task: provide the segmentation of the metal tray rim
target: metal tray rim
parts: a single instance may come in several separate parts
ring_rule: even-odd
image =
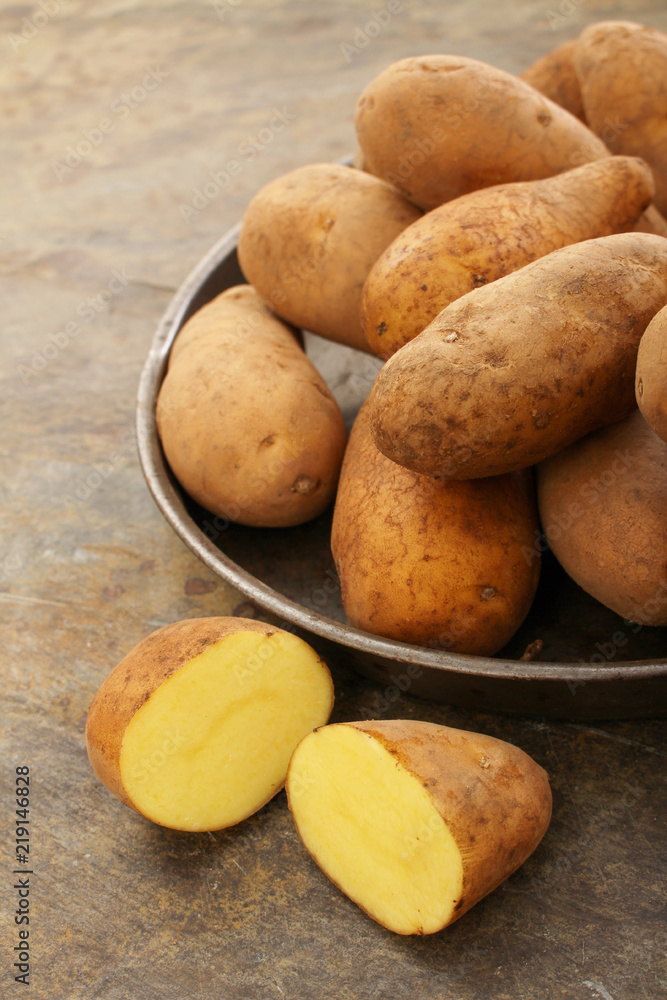
[[[137,399],[136,418],[138,452],[147,485],[159,509],[179,537],[212,571],[235,587],[264,610],[280,616],[289,623],[337,644],[383,659],[467,675],[520,681],[607,682],[653,678],[667,673],[667,659],[618,662],[604,667],[562,662],[528,662],[450,653],[387,639],[365,632],[310,610],[284,596],[248,573],[221,552],[192,521],[170,477],[157,433],[154,412],[170,349],[192,299],[204,283],[236,248],[240,223],[223,235],[191,271],[177,291],[159,322],[140,377]]]

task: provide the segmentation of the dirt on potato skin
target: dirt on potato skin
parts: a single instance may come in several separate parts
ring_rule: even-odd
[[[604,143],[581,121],[517,77],[475,59],[449,55],[427,55],[403,59],[389,66],[370,83],[359,98],[354,122],[366,170],[396,186],[410,201],[427,211],[470,191],[508,182],[541,179],[608,155]]]
[[[210,512],[226,520],[257,527],[289,527],[317,517],[333,500],[346,441],[345,421],[333,395],[300,344],[295,329],[277,318],[253,287],[236,285],[217,296],[192,316],[179,333],[171,350],[169,369],[161,385],[156,408],[156,420],[162,446],[173,473],[189,495]]]
[[[238,246],[239,262],[245,276],[272,306],[277,314],[297,326],[368,353],[372,353],[362,329],[360,316],[362,287],[373,264],[389,244],[423,213],[392,186],[378,177],[337,164],[312,164],[297,169],[269,183],[255,195],[245,213]]]
[[[407,470],[382,455],[370,438],[369,405],[363,405],[351,433],[341,475],[332,528],[332,550],[340,578],[343,604],[350,623],[366,631],[401,641],[479,655],[493,655],[510,639],[530,609],[539,577],[539,559],[525,559],[523,551],[532,548],[538,524],[533,477],[531,471],[473,481],[436,480]]]
[[[391,358],[380,371],[370,395],[371,430],[378,448],[391,460],[421,474],[462,479],[488,477],[524,468],[546,459],[597,428],[627,416],[635,406],[635,371],[639,342],[650,320],[667,299],[667,240],[647,233],[624,233],[564,247],[507,276],[467,294],[444,309],[428,328]]]
[[[377,354],[386,359],[423,331],[453,300],[509,274],[560,247],[633,229],[654,195],[655,186],[650,168],[637,157],[607,157],[543,180],[505,184],[479,190],[446,203],[421,217],[396,238],[374,264],[365,282],[362,299],[362,323],[367,339]]]
[[[588,26],[582,33],[573,52],[573,61],[579,82],[586,118],[592,130],[603,139],[612,153],[642,156],[652,169],[656,180],[656,206],[661,213],[667,213],[667,34],[634,22],[602,21]]]
[[[588,593],[628,621],[645,626],[667,625],[667,444],[648,425],[636,408],[626,419],[592,434],[538,466],[538,496],[543,529],[549,533],[551,549],[567,573]],[[549,531],[554,525],[566,525],[565,530]]]

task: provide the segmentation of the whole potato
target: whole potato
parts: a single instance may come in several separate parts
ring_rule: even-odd
[[[667,304],[656,315],[649,324],[640,342],[637,359],[636,380],[636,399],[645,420],[662,439],[667,441]]]
[[[538,523],[532,474],[527,472],[475,481],[436,480],[410,472],[383,456],[371,441],[367,403],[361,409],[352,430],[343,465],[332,525],[332,550],[341,583],[343,604],[350,623],[368,632],[406,642],[481,655],[492,655],[504,646],[518,628],[530,608],[539,577],[539,561],[532,554]],[[527,560],[521,547],[532,553]]]
[[[656,185],[656,206],[663,213],[667,212],[667,34],[632,22],[609,21],[592,24],[582,32],[573,53],[574,64],[579,80],[586,119],[590,127],[614,153],[641,156],[653,169]]]
[[[554,553],[566,571],[585,591],[629,621],[647,625],[667,625],[667,443],[658,437],[644,420],[639,411],[635,410],[625,420],[597,431],[538,466],[538,489],[541,520]]]
[[[497,475],[534,464],[559,451],[592,430],[626,416],[635,405],[635,371],[639,341],[650,320],[667,299],[667,239],[639,232],[608,236],[564,247],[453,302],[417,337],[398,351],[382,368],[371,391],[371,425],[376,444],[387,457],[421,474],[465,479]]]
[[[314,164],[297,169],[265,186],[252,200],[245,213],[238,244],[239,263],[245,276],[281,317],[298,326],[330,339],[364,351],[371,351],[361,328],[361,295],[364,282],[374,262],[397,235],[420,216],[421,212],[388,184],[360,170],[334,164]]]
[[[205,306],[186,323],[173,345],[170,365],[159,394],[156,413],[158,431],[167,459],[178,481],[197,502],[217,515],[239,523],[260,527],[288,527],[314,518],[326,508],[334,496],[346,439],[342,413],[327,386],[300,346],[294,331],[276,318],[261,297],[248,285],[230,288]]]
[[[574,64],[574,52],[578,39],[572,39],[562,44],[539,59],[520,75],[521,79],[548,98],[571,113],[585,123],[586,121],[579,81]]]
[[[641,159],[611,156],[543,180],[513,183],[475,191],[439,206],[412,224],[392,242],[373,266],[364,286],[362,316],[365,335],[376,353],[386,359],[421,332],[451,302],[478,287],[485,285],[563,246],[632,229],[642,211],[649,205],[655,191],[651,171]]]
[[[387,68],[367,86],[358,101],[355,122],[366,169],[397,187],[411,202],[427,210],[474,190],[508,182],[541,179],[606,156],[605,145],[579,120],[520,79],[477,60],[453,55],[429,55],[403,59]]]

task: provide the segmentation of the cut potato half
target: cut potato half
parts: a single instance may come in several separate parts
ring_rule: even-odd
[[[398,934],[431,934],[447,926],[510,875],[534,850],[548,827],[551,814],[551,794],[546,772],[520,749],[493,738],[417,721],[394,721],[347,723],[323,727],[305,737],[295,751],[288,770],[286,789],[297,830],[308,851],[330,879],[375,920]]]
[[[236,824],[258,810],[283,786],[289,759],[297,743],[315,727],[327,722],[333,705],[333,688],[329,671],[311,647],[296,636],[263,623],[241,619],[193,619],[158,630],[133,649],[105,681],[91,705],[86,732],[89,758],[102,782],[125,803],[154,822],[175,829],[189,831],[216,830]]]

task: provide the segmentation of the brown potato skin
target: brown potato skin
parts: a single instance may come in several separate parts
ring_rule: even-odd
[[[545,533],[553,525],[567,525],[562,531],[549,533],[551,548],[564,569],[584,590],[628,621],[649,625],[667,625],[667,444],[652,431],[637,409],[625,420],[597,431],[539,466],[538,475],[540,512]]]
[[[265,186],[251,201],[244,216],[238,247],[239,263],[246,278],[272,306],[277,314],[290,322],[327,338],[370,353],[361,327],[360,308],[362,287],[372,265],[389,243],[422,214],[391,186],[361,170],[334,164],[314,164],[297,169]]]
[[[644,418],[658,436],[667,442],[667,305],[656,314],[649,324],[641,340],[638,352],[635,389],[638,406]]]
[[[410,472],[387,459],[376,449],[370,434],[367,403],[355,421],[344,460],[332,525],[332,550],[341,583],[343,605],[352,626],[399,641],[477,655],[493,655],[506,644],[522,622],[532,603],[539,577],[539,560],[525,560],[521,546],[531,549],[539,529],[532,473],[521,473],[475,481],[436,480]]]
[[[180,330],[173,343],[168,357],[168,366],[171,367],[184,350],[188,349],[199,341],[203,342],[217,338],[219,325],[224,322],[227,327],[232,328],[239,337],[246,337],[252,340],[255,331],[265,325],[278,331],[276,314],[250,284],[233,286],[193,314]],[[303,348],[303,338],[300,330],[280,320],[282,326],[291,333],[296,343]]]
[[[404,59],[387,68],[367,86],[358,101],[355,123],[367,170],[397,187],[412,202],[427,211],[471,191],[504,183],[541,179],[606,156],[606,147],[581,121],[518,78],[474,59],[449,55],[430,55]]]
[[[274,316],[254,289],[240,285],[221,294],[190,319],[179,334],[172,349],[169,368],[159,393],[156,414],[158,430],[169,465],[186,491],[206,509],[235,522],[258,527],[287,527],[305,522],[320,514],[333,500],[346,440],[342,413],[323,379],[301,349],[293,331]]]
[[[667,34],[632,22],[609,21],[592,24],[582,32],[572,56],[579,81],[586,118],[592,130],[603,139],[612,152],[641,156],[653,168],[656,184],[656,206],[663,214],[667,212]]]
[[[533,63],[530,67],[520,74],[520,78],[552,101],[565,109],[586,124],[585,114],[578,77],[575,68],[573,58],[578,39],[573,39],[562,44]]]
[[[120,777],[120,753],[125,730],[138,710],[163,683],[187,662],[221,639],[241,631],[254,631],[270,635],[281,630],[265,623],[247,619],[227,617],[187,619],[158,629],[139,642],[120,662],[102,683],[91,704],[86,721],[86,746],[91,765],[102,783],[128,807],[135,808],[125,791]]]
[[[655,190],[652,173],[643,160],[627,157],[608,157],[543,180],[506,184],[473,192],[433,209],[402,232],[376,261],[363,287],[362,322],[370,347],[385,360],[420,333],[449,303],[481,286],[490,283],[563,246],[633,229],[641,213],[650,203]]]
[[[520,748],[493,737],[414,720],[371,720],[346,723],[372,736],[427,788],[435,806],[449,828],[463,857],[463,889],[450,925],[511,875],[535,850],[549,827],[552,810],[552,796],[547,772]]]
[[[643,233],[626,233],[564,247],[451,303],[421,334],[396,353],[382,368],[371,391],[371,428],[376,445],[388,458],[418,473],[462,479],[498,475],[540,462],[593,430],[626,416],[635,405],[635,368],[639,341],[651,318],[667,299],[667,239]]]

